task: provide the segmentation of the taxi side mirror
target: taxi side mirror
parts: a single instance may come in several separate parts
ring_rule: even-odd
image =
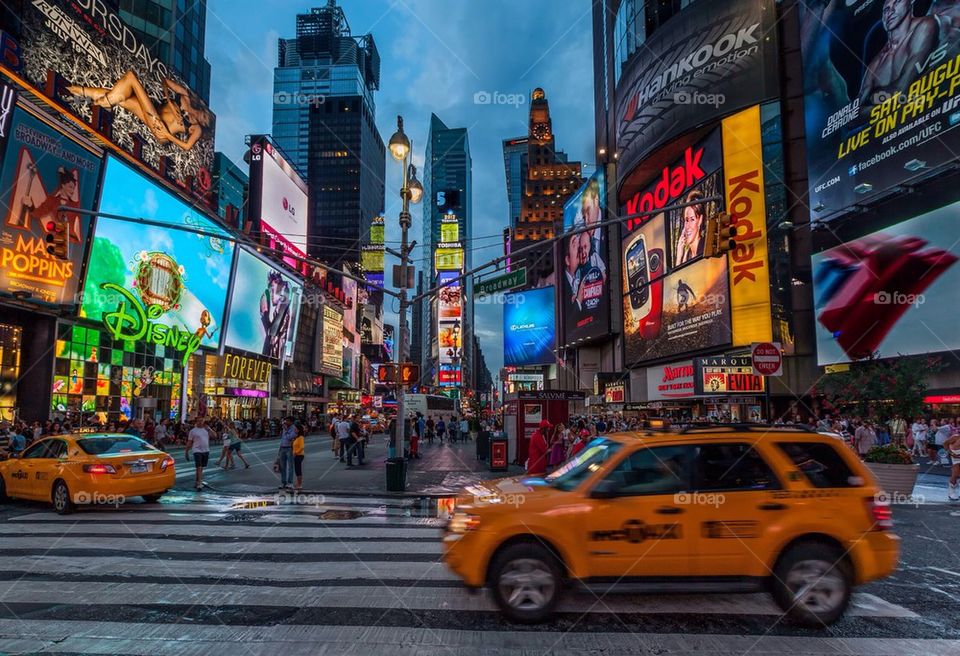
[[[614,498],[618,496],[618,490],[614,481],[606,480],[602,480],[596,484],[590,493],[590,498],[605,499]]]

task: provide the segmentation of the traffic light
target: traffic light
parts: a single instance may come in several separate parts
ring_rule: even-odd
[[[734,249],[736,245],[735,238],[737,231],[736,227],[728,213],[722,212],[709,218],[707,223],[704,257],[719,257]]]
[[[399,370],[399,382],[403,385],[408,385],[416,383],[420,377],[420,369],[419,365],[407,363],[401,363]]]
[[[48,219],[45,224],[46,233],[46,252],[51,256],[65,260],[69,260],[69,245],[68,222],[66,216],[61,213],[55,218]]]
[[[377,372],[377,382],[382,384],[393,383],[396,381],[396,365],[391,363],[387,363],[378,365]]]

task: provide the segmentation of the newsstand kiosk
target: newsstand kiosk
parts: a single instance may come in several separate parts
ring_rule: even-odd
[[[584,392],[559,390],[553,391],[527,391],[510,392],[504,397],[504,426],[508,441],[508,453],[509,461],[523,467],[528,457],[530,437],[538,428],[541,421],[546,420],[553,426],[559,422],[566,424],[569,418],[569,405],[571,401],[583,401],[585,397]]]

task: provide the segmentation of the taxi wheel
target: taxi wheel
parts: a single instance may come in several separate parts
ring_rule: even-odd
[[[6,491],[5,482],[3,479],[2,475],[0,475],[0,502],[4,502],[8,500],[8,497]]]
[[[823,543],[809,542],[791,547],[780,559],[774,571],[773,592],[774,599],[793,621],[800,625],[817,628],[824,628],[842,616],[850,600],[853,578],[849,563],[838,548]]]
[[[508,547],[497,554],[491,569],[490,586],[495,600],[502,612],[512,621],[531,624],[545,621],[551,614],[559,598],[562,584],[559,567],[553,554],[539,544],[519,543]]]
[[[59,514],[68,514],[73,511],[75,506],[70,496],[69,490],[65,482],[61,480],[57,480],[54,484],[52,490],[52,501],[55,511]]]

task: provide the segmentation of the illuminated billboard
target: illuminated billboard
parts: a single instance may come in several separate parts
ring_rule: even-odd
[[[66,213],[70,260],[62,260],[46,253],[46,224],[58,217],[57,207],[64,206],[89,210],[94,209],[101,162],[100,154],[20,108],[11,107],[7,127],[8,141],[0,178],[0,291],[29,295],[28,299],[54,304],[74,303],[79,284],[80,271],[92,220],[91,216],[72,212]]]
[[[438,332],[439,362],[442,364],[452,364],[458,362],[462,354],[462,326],[460,320],[442,320],[438,321]]]
[[[322,355],[321,362],[322,366],[321,373],[338,379],[343,373],[343,316],[340,311],[328,305],[324,305],[322,320]]]
[[[238,254],[227,327],[226,346],[266,356],[278,360],[292,361],[302,294],[302,284],[275,265],[271,264],[242,247]]]
[[[932,168],[956,160],[960,144],[960,88],[956,78],[960,61],[960,32],[957,28],[958,8],[956,1],[907,0],[848,0],[843,3],[800,3],[805,115],[810,206],[815,214],[825,217],[864,201]]]
[[[202,99],[162,61],[154,57],[148,44],[103,1],[34,0],[20,3],[19,32],[3,34],[4,55],[0,60],[0,67],[40,96],[49,99],[57,109],[109,141],[118,149],[174,182],[213,209],[217,207],[210,173],[214,155],[215,117]]]
[[[103,321],[115,339],[140,339],[167,344],[176,343],[178,350],[189,351],[200,347],[219,348],[222,335],[223,316],[234,251],[234,243],[214,236],[202,236],[192,232],[100,217],[97,223],[85,278],[80,317],[95,321]],[[223,229],[172,194],[113,157],[107,159],[100,205],[101,212],[123,216],[141,217],[175,226],[182,226],[227,236]]]
[[[960,203],[954,203],[862,237],[815,255],[813,259],[814,291],[818,364],[824,365],[864,358],[876,352],[881,358],[960,349],[960,329],[951,312],[960,305],[960,244],[957,240],[957,221]]]
[[[435,271],[462,271],[464,264],[464,251],[461,245],[448,245],[441,243],[435,251]]]
[[[730,340],[729,290],[726,258],[703,258],[707,218],[723,208],[719,200],[704,200],[696,204],[629,220],[624,224],[622,250],[625,353],[627,365],[727,344]],[[687,148],[681,157],[627,203],[627,214],[683,202],[693,202],[723,195],[721,136],[718,128],[701,142]]]
[[[542,365],[555,363],[556,359],[554,351],[556,346],[555,311],[555,288],[551,286],[507,294],[503,310],[504,326],[504,366]]]
[[[731,356],[721,355],[694,359],[694,390],[697,395],[711,395],[756,394],[764,391],[764,376],[754,375],[750,356]]]
[[[256,226],[267,239],[272,247],[303,257],[307,255],[308,188],[294,168],[281,154],[268,138],[263,136],[255,136],[251,138],[250,154],[250,184],[249,215]],[[297,267],[297,261],[291,258],[288,263]]]
[[[628,172],[658,146],[733,111],[778,96],[777,13],[774,0],[746,0],[739,2],[714,1],[693,3],[669,19],[669,25],[643,38],[643,4],[652,12],[655,3],[621,3],[621,11],[637,6],[637,29],[630,22],[616,27],[631,36],[639,28],[639,38],[620,37],[629,49],[621,54],[625,57],[637,53],[623,62],[623,73],[617,83],[616,140],[619,149],[618,166]],[[635,19],[631,8],[628,21]]]
[[[563,340],[567,345],[581,339],[603,336],[609,333],[609,280],[607,265],[609,245],[605,228],[598,228],[567,237],[561,241],[561,265],[563,269],[563,280],[559,282],[561,291],[560,312],[563,328]],[[565,231],[597,224],[605,219],[606,184],[603,169],[599,169],[564,205],[563,224]]]

